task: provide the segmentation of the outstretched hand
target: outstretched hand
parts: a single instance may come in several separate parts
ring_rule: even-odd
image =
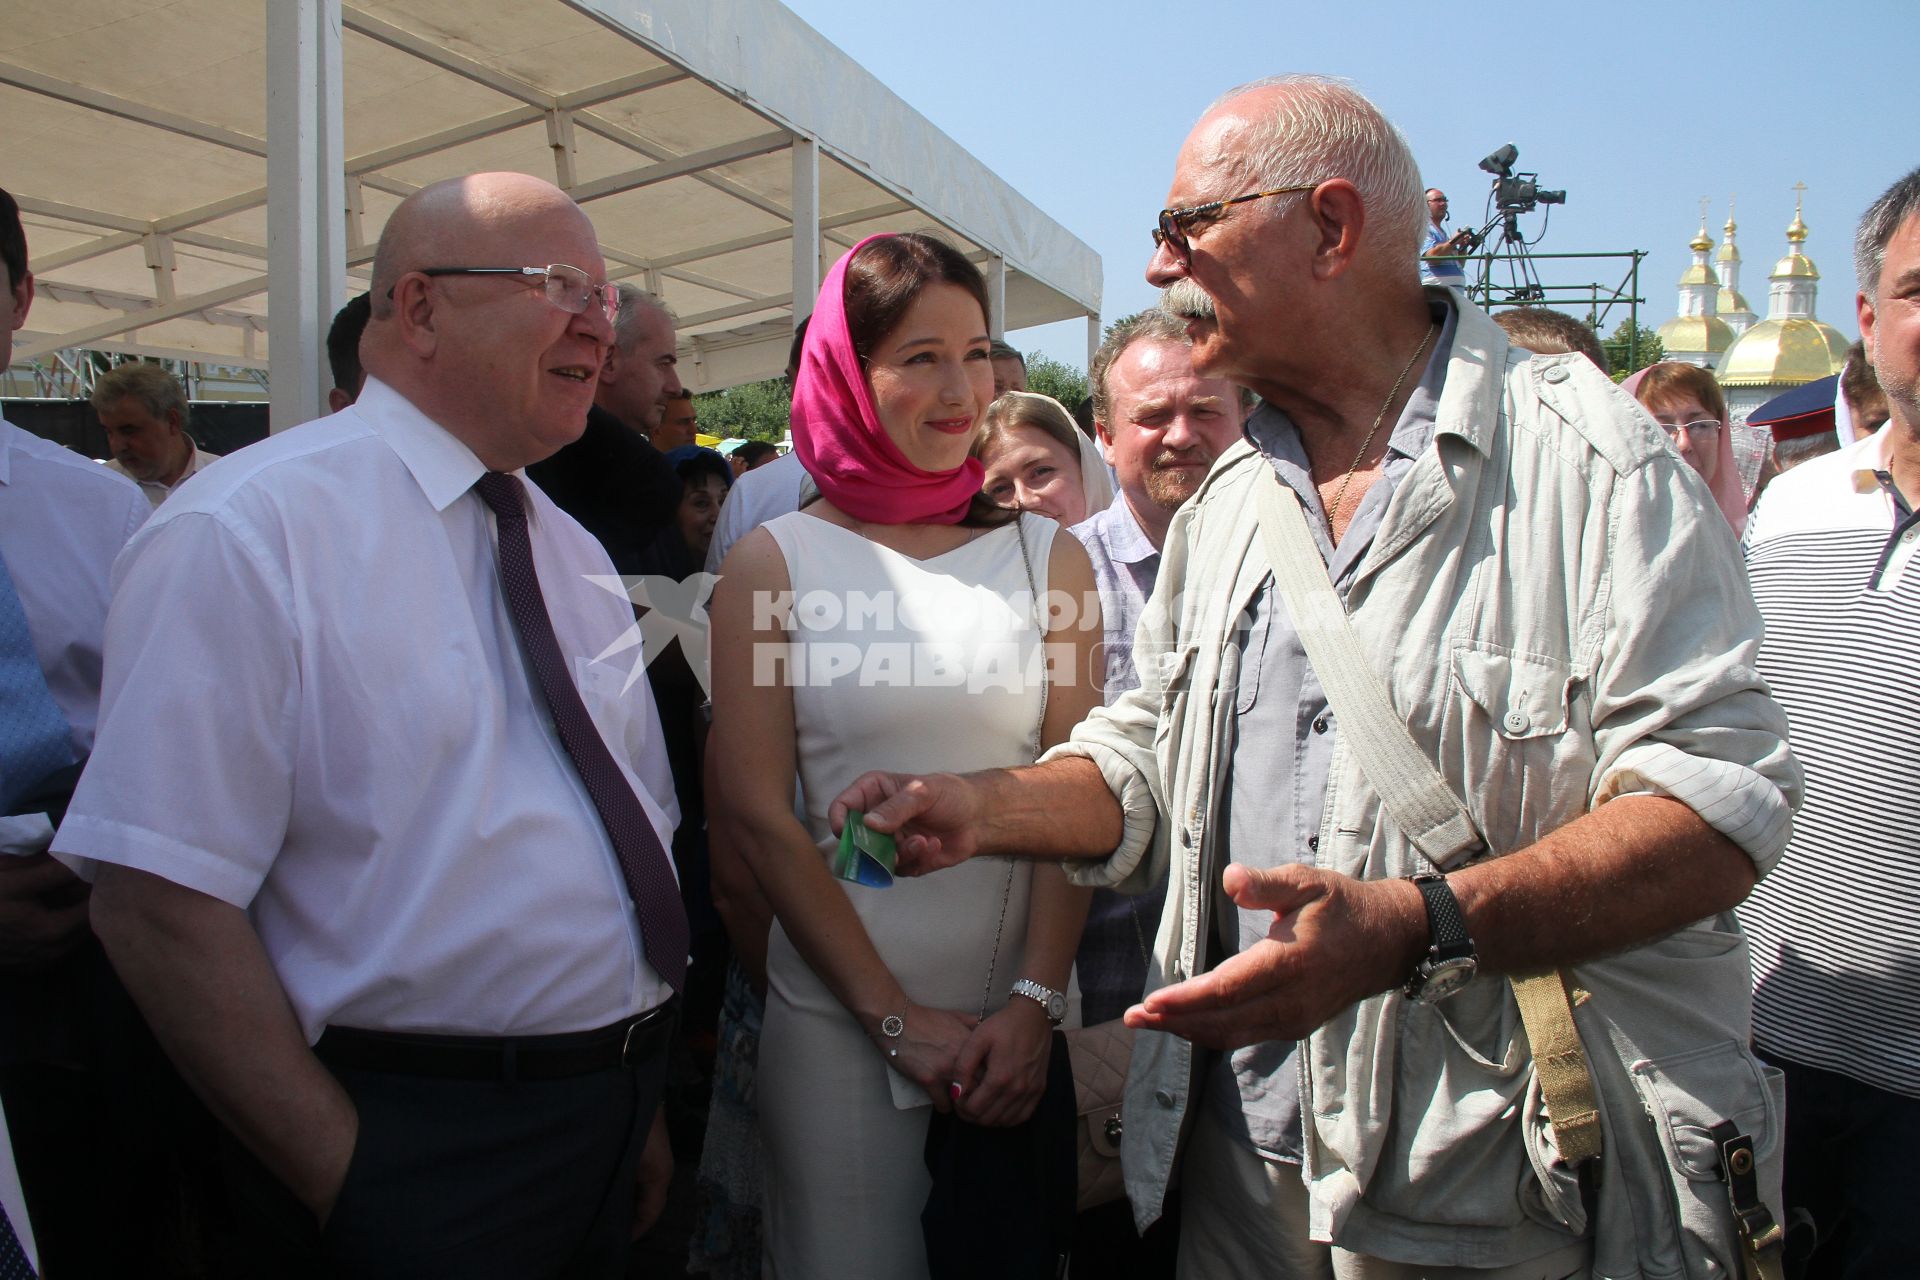
[[[894,836],[897,855],[897,874],[921,875],[960,863],[978,852],[978,831],[981,815],[977,789],[963,776],[952,774],[915,775],[874,771],[860,776],[830,804],[828,816],[833,832],[841,833],[849,810],[861,811],[869,829]]]
[[[1408,975],[1426,942],[1425,912],[1418,889],[1401,880],[1364,881],[1302,865],[1288,865],[1262,871],[1233,863],[1225,871],[1222,887],[1238,906],[1275,912],[1267,937],[1208,972],[1153,992],[1123,1016],[1128,1026],[1171,1033],[1205,1047],[1225,1050],[1265,1041],[1301,1039],[1359,1000],[1393,987]]]

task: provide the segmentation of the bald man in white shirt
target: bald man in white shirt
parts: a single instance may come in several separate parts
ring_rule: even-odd
[[[99,746],[54,847],[80,864],[96,860],[95,928],[166,1048],[238,1141],[234,1164],[272,1274],[434,1277],[620,1276],[635,1215],[637,1160],[653,1135],[675,990],[685,977],[685,922],[665,852],[678,817],[647,682],[597,658],[633,624],[626,599],[589,581],[613,571],[599,544],[518,473],[579,435],[611,336],[604,265],[588,218],[555,187],[521,174],[484,174],[427,187],[390,216],[375,259],[373,315],[360,351],[369,377],[356,404],[223,460],[160,511],[117,566]]]

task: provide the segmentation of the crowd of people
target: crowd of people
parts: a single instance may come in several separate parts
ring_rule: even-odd
[[[1896,744],[1920,711],[1920,570],[1920,169],[1897,180],[1859,223],[1859,363],[1843,381],[1851,440],[1745,462],[1712,371],[1663,361],[1615,384],[1591,328],[1537,307],[1486,315],[1463,292],[1444,210],[1394,125],[1342,81],[1289,75],[1229,91],[1188,134],[1151,238],[1160,306],[1109,328],[1079,407],[1028,391],[1021,355],[993,336],[985,280],[960,250],[923,232],[868,236],[832,265],[790,351],[791,447],[700,448],[665,304],[607,273],[587,214],[539,178],[481,173],[424,187],[388,217],[363,294],[328,335],[333,413],[216,460],[194,445],[184,391],[156,365],[121,365],[92,394],[115,459],[110,468],[0,423],[0,1101],[22,1196],[0,1191],[0,1275],[95,1276],[612,1277],[635,1273],[677,1169],[695,1167],[685,1266],[710,1277],[1105,1277],[1543,1280],[1589,1275],[1888,1276],[1920,1273],[1903,1221],[1905,1137],[1920,1128],[1920,1027],[1913,1024],[1920,774]],[[34,299],[19,210],[0,192],[1,364]]]

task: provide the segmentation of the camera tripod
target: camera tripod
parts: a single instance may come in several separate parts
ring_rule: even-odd
[[[1476,251],[1498,227],[1499,235],[1492,249],[1479,259],[1477,277],[1468,287],[1469,297],[1485,309],[1496,303],[1511,305],[1529,305],[1542,303],[1546,296],[1527,240],[1520,231],[1518,217],[1525,209],[1504,207],[1497,210],[1484,226],[1472,236],[1472,246]],[[1505,283],[1496,283],[1496,274],[1504,276]],[[1496,264],[1503,264],[1501,271],[1496,272]]]

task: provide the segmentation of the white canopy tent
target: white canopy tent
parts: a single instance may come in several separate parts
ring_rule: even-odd
[[[1082,316],[1097,341],[1101,282],[1099,258],[775,0],[32,0],[8,0],[0,26],[0,181],[21,203],[39,293],[15,358],[43,359],[80,346],[266,369],[276,344],[307,354],[272,377],[275,427],[313,417],[323,405],[322,339],[334,310],[365,285],[373,246],[386,217],[404,195],[442,177],[491,169],[516,169],[557,180],[593,217],[613,278],[634,278],[662,295],[678,315],[683,381],[702,391],[775,375],[783,368],[794,316],[810,309],[825,262],[873,231],[939,229],[982,265],[990,283],[993,333]]]

